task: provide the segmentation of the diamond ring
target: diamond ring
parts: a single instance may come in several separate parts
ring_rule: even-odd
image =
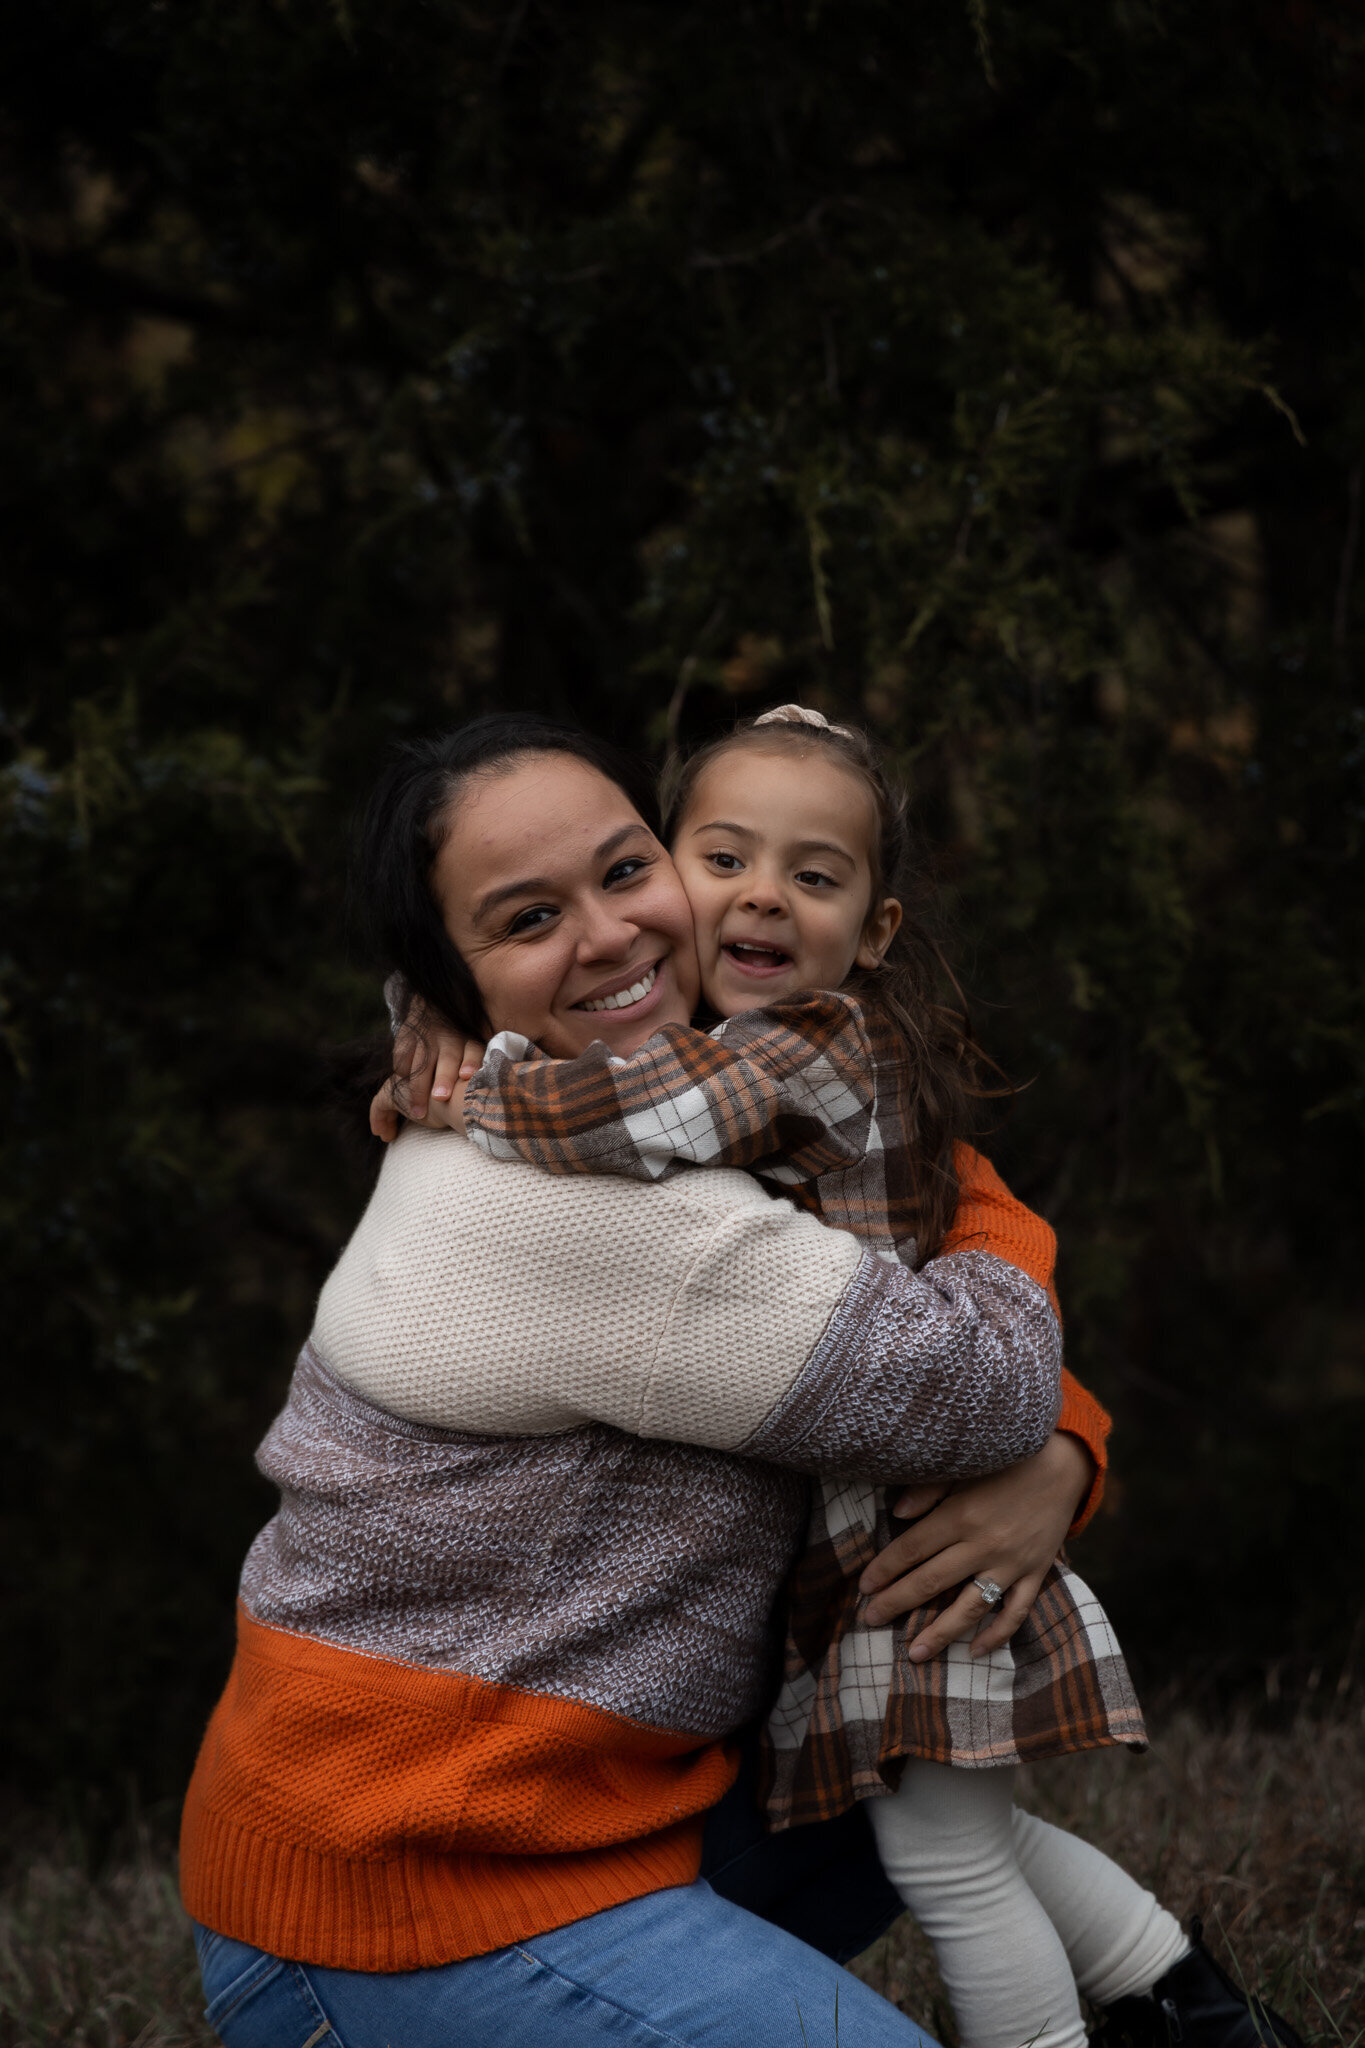
[[[985,1604],[992,1607],[997,1605],[1004,1599],[1004,1589],[988,1576],[974,1577],[972,1582],[978,1589]]]

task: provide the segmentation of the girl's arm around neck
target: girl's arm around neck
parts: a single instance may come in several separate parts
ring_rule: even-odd
[[[851,998],[820,991],[730,1019],[717,1036],[680,1026],[666,1026],[629,1058],[614,1057],[601,1042],[571,1061],[525,1058],[525,1042],[508,1034],[490,1044],[481,1068],[468,1085],[462,1106],[466,1135],[491,1158],[517,1158],[559,1174],[613,1173],[653,1182],[689,1165],[756,1168],[792,1186],[857,1162],[866,1148],[874,1094],[873,1059],[859,1006]]]

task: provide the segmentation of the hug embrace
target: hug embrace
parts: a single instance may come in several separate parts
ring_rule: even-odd
[[[1144,1739],[1140,1709],[1107,1617],[1059,1552],[1099,1500],[1108,1418],[1062,1368],[1052,1235],[965,1140],[980,1071],[963,1017],[936,999],[941,964],[915,917],[904,802],[863,733],[789,705],[703,748],[674,775],[665,824],[644,770],[586,734],[526,716],[492,717],[398,753],[371,799],[360,858],[392,976],[396,1070],[371,1112],[389,1146],[372,1200],[324,1289],[285,1404],[258,1455],[282,1502],[243,1567],[236,1662],[207,1732],[186,1803],[181,1867],[213,2024],[228,2048],[678,2045],[789,2048],[839,2039],[857,2048],[926,2043],[916,2025],[842,1968],[907,1906],[932,1939],[964,2048],[1083,2048],[1087,2001],[1112,2048],[1297,2048],[1287,2024],[1239,1991],[1157,1900],[1098,1850],[1014,1805],[1020,1762]]]

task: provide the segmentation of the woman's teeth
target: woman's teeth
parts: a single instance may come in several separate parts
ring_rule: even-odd
[[[615,1010],[629,1006],[643,999],[653,987],[657,976],[658,968],[657,962],[638,982],[628,988],[602,998],[584,1001],[575,1007],[588,1012]]]

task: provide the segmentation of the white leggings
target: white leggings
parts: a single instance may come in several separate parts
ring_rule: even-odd
[[[1087,1843],[1014,1807],[1015,1768],[964,1769],[910,1759],[898,1793],[867,1802],[884,1869],[932,1943],[965,2048],[1082,2048],[1086,2039],[1077,1992],[1100,2006],[1149,1989],[1189,1948],[1178,1922],[1110,1859]]]

